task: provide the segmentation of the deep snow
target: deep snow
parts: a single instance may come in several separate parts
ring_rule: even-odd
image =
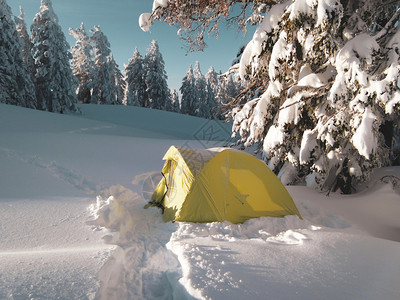
[[[292,216],[281,219],[267,218],[254,219],[239,225],[224,223],[197,224],[183,223],[164,223],[157,208],[143,209],[163,164],[161,158],[170,145],[197,147],[212,147],[224,144],[230,138],[229,125],[171,113],[133,107],[90,105],[82,105],[82,115],[59,115],[0,104],[0,287],[0,299],[143,299],[244,299],[400,299],[400,181],[400,168],[379,169],[359,194],[348,196],[333,194],[327,196],[302,186],[287,187],[305,220]]]

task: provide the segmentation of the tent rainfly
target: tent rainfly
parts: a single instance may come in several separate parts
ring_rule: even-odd
[[[229,148],[196,149],[171,146],[164,156],[165,163],[162,171],[163,177],[157,186],[152,196],[151,205],[162,207],[164,221],[213,222],[228,221],[232,223],[242,223],[249,219],[263,216],[272,217],[283,217],[287,215],[295,215],[302,218],[289,193],[280,181],[264,162],[245,152]]]

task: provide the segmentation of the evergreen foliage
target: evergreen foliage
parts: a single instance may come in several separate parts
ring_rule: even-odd
[[[133,54],[133,56],[129,61],[128,65],[125,65],[125,79],[126,83],[124,104],[127,105],[148,106],[147,99],[145,77],[145,71],[143,65],[143,59],[137,48],[136,48]]]
[[[157,41],[153,40],[151,43],[147,53],[146,53],[143,64],[144,64],[145,72],[146,93],[148,101],[148,106],[145,107],[156,109],[164,109],[165,107],[166,101],[169,101],[170,92],[167,83],[167,78],[164,61],[159,48]]]
[[[180,88],[181,96],[181,110],[180,110],[182,114],[195,115],[196,115],[197,105],[197,101],[198,97],[197,94],[197,89],[195,83],[195,79],[192,66],[190,64],[190,66],[185,76],[182,81],[182,84]]]
[[[180,113],[180,108],[179,97],[178,93],[174,88],[171,92],[172,109],[173,113],[174,112]]]
[[[194,68],[193,72],[195,80],[195,84],[197,99],[197,104],[196,115],[203,118],[211,118],[211,110],[209,106],[208,105],[206,81],[200,69],[200,65],[198,61],[197,61]]]
[[[212,66],[204,77],[201,71],[199,63],[196,62],[194,70],[191,65],[182,81],[182,85],[180,89],[182,96],[180,113],[187,114],[208,119],[222,119],[222,113],[221,104],[223,104],[221,95],[219,94],[224,90],[225,80],[219,78],[213,67]]]
[[[297,0],[292,4],[284,3],[273,7],[267,12],[252,41],[244,50],[239,67],[240,76],[256,86],[265,87],[261,96],[250,101],[241,108],[233,111],[234,129],[240,136],[240,140],[246,146],[258,143],[268,164],[279,176],[284,183],[294,183],[305,180],[309,186],[329,191],[339,188],[345,193],[352,193],[359,182],[364,182],[374,168],[391,164],[393,134],[385,135],[389,142],[384,143],[385,133],[381,129],[387,123],[391,123],[391,132],[399,127],[398,119],[400,98],[397,83],[400,70],[396,44],[400,36],[394,22],[389,20],[394,15],[397,21],[399,13],[391,2],[383,9],[384,1],[322,2],[312,6]],[[378,32],[369,30],[375,26],[381,28]],[[263,42],[261,53],[257,48],[259,42]],[[275,16],[277,21],[271,22],[271,16]]]
[[[85,29],[83,23],[76,29],[69,28],[69,32],[76,40],[76,44],[72,48],[72,55],[71,66],[73,73],[77,78],[79,82],[79,85],[77,91],[77,96],[80,103],[91,103],[91,95],[94,83],[96,78],[95,67],[93,59],[93,47],[91,41],[91,39]]]
[[[21,6],[20,8],[20,14],[19,16],[14,18],[16,26],[16,28],[19,33],[20,37],[22,41],[22,55],[23,59],[26,69],[26,71],[31,78],[32,83],[34,83],[35,73],[35,68],[34,61],[32,55],[32,51],[33,45],[30,39],[30,38],[25,20],[25,15],[23,10]]]
[[[112,75],[112,79],[114,83],[113,89],[113,93],[115,96],[116,104],[123,104],[125,88],[126,88],[126,83],[123,75],[118,65],[115,61],[112,54],[111,54],[110,59],[111,69],[113,70]]]
[[[164,110],[167,111],[168,111],[172,112],[173,110],[173,102],[172,93],[171,91],[168,97],[165,102]]]
[[[21,39],[11,15],[11,10],[5,0],[0,0],[0,102],[10,104],[22,106],[31,108],[35,108],[37,104],[35,94],[34,86],[28,73],[28,69],[23,60],[23,48]]]
[[[58,19],[52,7],[51,0],[41,0],[40,12],[35,15],[31,28],[31,38],[33,45],[33,56],[35,63],[36,75],[35,73],[36,94],[38,101],[38,107],[39,109],[62,113],[67,112],[78,112],[76,91],[75,90],[76,80],[72,73],[69,62],[71,55],[69,51],[70,47],[58,23]]]
[[[91,99],[91,103],[98,104],[118,104],[118,99],[117,90],[115,87],[114,68],[114,64],[113,59],[111,55],[110,44],[106,36],[101,30],[99,26],[94,26],[94,29],[91,30],[92,36],[91,38],[94,45],[94,62],[96,71],[96,75],[95,79],[93,86],[93,90]]]
[[[209,108],[210,112],[209,118],[217,119],[221,119],[221,104],[217,101],[217,96],[219,92],[220,83],[218,77],[218,76],[213,67],[210,67],[208,71],[205,75],[206,89],[206,102]]]

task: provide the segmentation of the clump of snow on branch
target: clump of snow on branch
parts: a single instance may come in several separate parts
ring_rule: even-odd
[[[143,13],[139,16],[139,25],[142,30],[146,32],[150,30],[150,28],[153,22],[153,18],[152,13]],[[153,5],[152,12],[154,12],[159,8],[163,8],[167,7],[169,1],[167,0],[154,0],[153,3]]]
[[[355,133],[352,138],[352,142],[359,152],[362,155],[369,160],[371,154],[375,153],[377,146],[377,140],[373,134],[374,130],[374,122],[376,119],[376,115],[372,113],[371,109],[368,107],[362,116],[361,122],[357,128]]]
[[[150,30],[150,26],[152,25],[152,17],[151,13],[144,13],[140,15],[139,20],[139,25],[142,30],[146,32]]]
[[[164,8],[167,7],[169,1],[167,0],[154,0],[153,5],[153,11],[154,11],[160,7]]]
[[[262,22],[258,27],[255,32],[251,41],[247,45],[244,50],[240,60],[239,69],[239,73],[242,79],[244,79],[246,74],[246,70],[249,65],[251,65],[253,69],[251,73],[254,74],[254,70],[257,68],[258,62],[258,58],[263,50],[262,46],[267,37],[268,33],[272,32],[273,28],[278,24],[278,22],[289,2],[289,1],[282,4],[274,6],[265,16]]]

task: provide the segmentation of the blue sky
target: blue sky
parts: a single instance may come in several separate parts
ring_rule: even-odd
[[[122,69],[131,57],[136,46],[143,57],[152,40],[157,40],[164,59],[168,78],[169,87],[178,89],[189,65],[199,61],[204,75],[211,65],[218,71],[227,71],[239,48],[250,40],[252,35],[250,33],[245,36],[232,27],[227,30],[222,25],[219,39],[211,36],[207,41],[208,46],[204,52],[187,53],[184,42],[176,35],[178,29],[157,21],[152,26],[150,32],[143,32],[138,25],[138,18],[142,12],[151,12],[153,0],[53,0],[53,7],[66,36],[71,46],[75,44],[75,39],[68,34],[69,27],[76,28],[83,22],[87,31],[95,25],[99,25],[110,41],[111,49],[115,59]],[[34,16],[39,10],[41,0],[7,0],[14,15],[19,15],[19,5],[24,9],[26,22],[30,25]]]

